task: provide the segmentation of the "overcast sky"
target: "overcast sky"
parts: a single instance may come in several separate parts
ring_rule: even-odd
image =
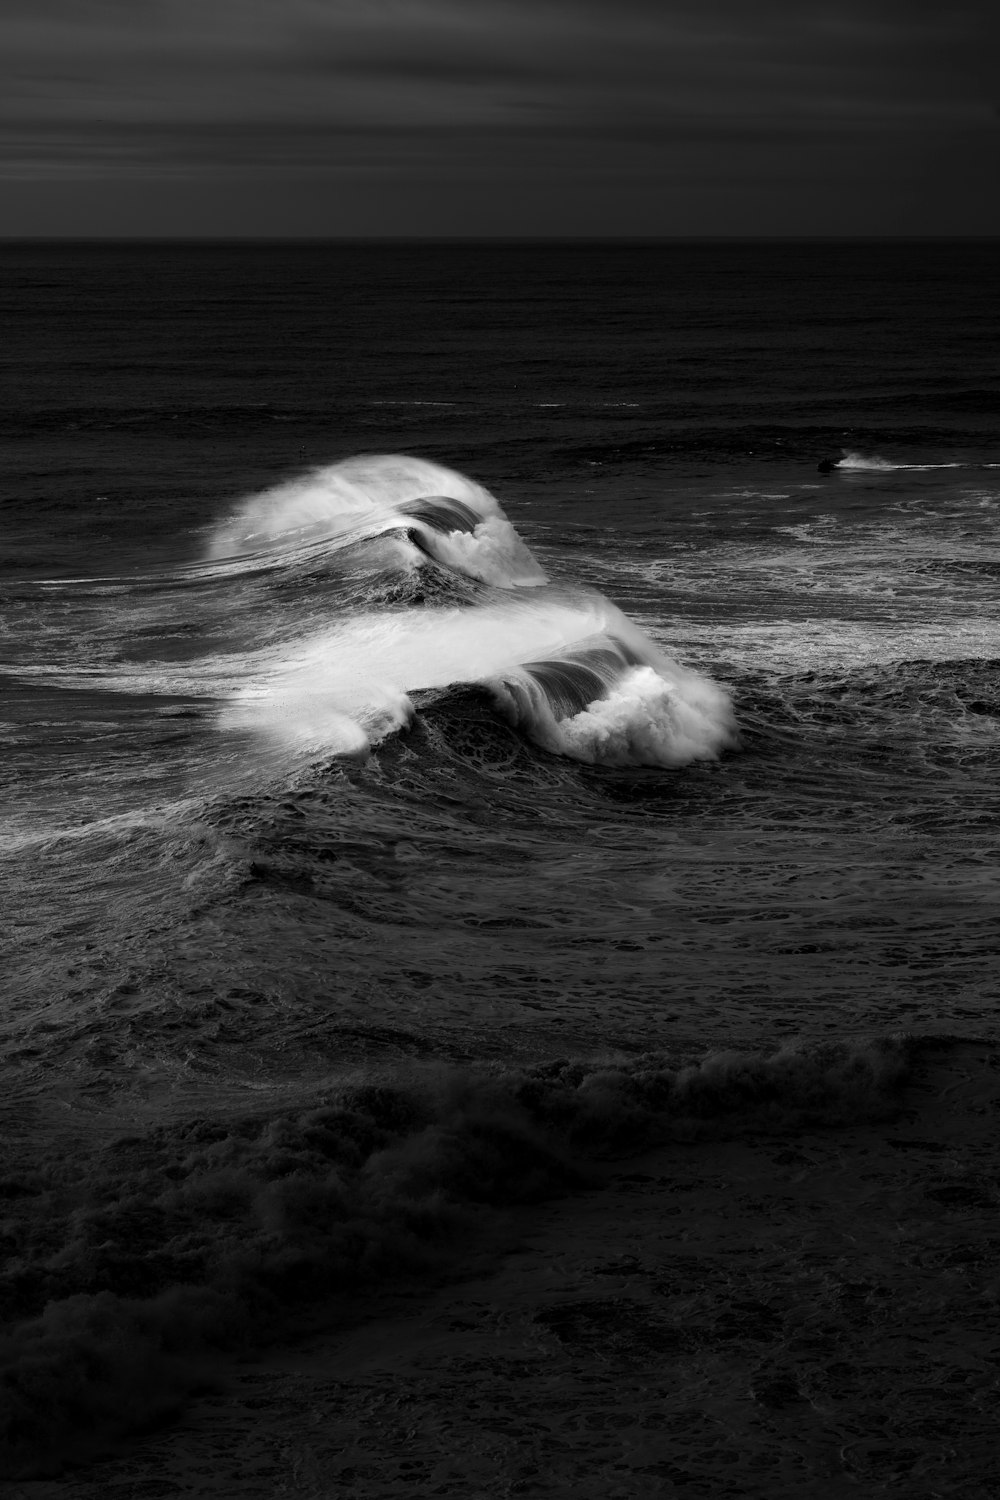
[[[638,234],[643,235],[1000,234],[1000,127],[997,24],[984,0],[530,0],[3,0],[0,21],[0,235]]]

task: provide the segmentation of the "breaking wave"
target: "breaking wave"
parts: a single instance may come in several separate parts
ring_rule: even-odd
[[[840,470],[870,472],[893,472],[902,470],[923,471],[966,467],[959,461],[927,464],[900,463],[887,460],[877,455],[868,455],[848,450],[841,459],[835,462],[834,467]]]
[[[725,698],[709,680],[665,666],[660,671],[609,635],[590,648],[583,646],[562,658],[530,663],[508,673],[494,685],[499,702],[514,722],[547,750],[584,762],[615,766],[642,765],[672,766],[713,757],[721,747],[733,744]]]
[[[295,565],[306,547],[313,567],[318,546],[333,554],[375,537],[389,538],[397,551],[370,559],[377,571],[465,578],[480,587],[461,601],[430,585],[382,599],[423,607],[338,610],[328,594],[324,627],[298,632],[286,646],[249,656],[245,677],[220,709],[219,722],[226,730],[252,729],[274,742],[309,752],[360,754],[414,719],[412,694],[461,685],[485,685],[506,717],[538,745],[583,762],[669,766],[715,757],[737,743],[731,702],[723,689],[667,657],[612,604],[592,590],[549,582],[491,494],[469,479],[422,460],[395,456],[352,459],[255,498],[212,536],[213,559],[244,555],[254,560],[269,546]]]
[[[480,686],[492,694],[497,710],[526,737],[549,751],[583,762],[670,767],[717,757],[738,743],[732,704],[724,689],[669,657],[602,594],[569,581],[550,580],[491,494],[471,479],[427,461],[398,455],[349,459],[250,498],[211,532],[202,562],[132,577],[75,579],[61,586],[80,621],[81,650],[58,662],[22,665],[15,673],[18,687],[167,699],[208,718],[222,731],[247,734],[270,753],[277,746],[294,755],[361,755],[415,720],[414,695]]]
[[[415,551],[478,580],[507,588],[543,584],[546,575],[519,537],[489,491],[459,473],[415,457],[394,455],[353,458],[315,471],[249,499],[210,535],[208,554],[210,561],[257,556],[273,549],[294,549],[320,542],[333,549],[365,539],[389,534],[408,539]]]

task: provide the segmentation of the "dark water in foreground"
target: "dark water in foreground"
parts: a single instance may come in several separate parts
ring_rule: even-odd
[[[10,247],[0,250],[7,376],[2,469],[4,1073],[1,1112],[8,1148],[11,1449],[24,1463],[74,1422],[128,1426],[184,1385],[187,1359],[202,1343],[231,1347],[250,1317],[270,1326],[358,1277],[390,1278],[434,1255],[462,1203],[543,1193],[565,1174],[548,1153],[636,1145],[681,1117],[751,1128],[763,1104],[785,1125],[877,1109],[903,1054],[890,1034],[992,1035],[997,912],[1000,398],[995,362],[999,274],[993,245]]]

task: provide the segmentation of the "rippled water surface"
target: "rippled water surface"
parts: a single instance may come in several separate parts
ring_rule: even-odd
[[[995,310],[992,263],[980,246],[842,247],[374,247],[6,248],[4,289],[21,380],[6,417],[5,759],[10,1018],[27,1039],[46,1013],[46,1056],[83,1044],[156,1046],[179,1069],[163,1030],[185,999],[233,988],[241,1043],[320,1025],[333,1039],[360,1017],[473,1052],[531,1045],[531,1036],[637,1041],[670,1029],[709,1040],[876,1024],[977,1025],[992,964],[998,591],[996,393],[982,311]],[[627,629],[652,667],[622,659],[567,687],[543,661],[597,649]],[[665,707],[684,699],[664,660],[719,686],[698,727],[670,721]],[[356,451],[408,451],[449,467],[400,478],[393,466],[335,469]],[[184,1027],[184,1057],[217,1066],[208,1033]]]
[[[989,246],[4,246],[0,258],[13,398],[3,413],[2,687],[3,1121],[26,1182],[125,1130],[156,1139],[168,1173],[192,1120],[236,1160],[243,1114],[274,1120],[334,1087],[365,1088],[398,1067],[548,1066],[546,1060],[831,1044],[850,1048],[893,1031],[981,1036],[994,1026],[1000,801],[997,272]],[[57,1299],[97,1288],[91,1252],[57,1251],[39,1228],[24,1227],[23,1265],[63,1266],[46,1292]],[[153,1290],[209,1275],[171,1261]],[[25,1317],[45,1303],[33,1268],[22,1285]],[[141,1190],[122,1165],[122,1203]],[[213,1198],[204,1224],[229,1222]]]

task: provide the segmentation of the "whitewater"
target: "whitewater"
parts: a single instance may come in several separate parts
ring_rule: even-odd
[[[413,719],[411,692],[462,684],[486,686],[505,715],[539,745],[593,763],[668,765],[715,757],[736,741],[731,706],[722,690],[667,658],[607,600],[579,589],[546,587],[544,574],[489,493],[461,476],[424,461],[395,457],[348,461],[247,504],[236,527],[240,551],[264,537],[283,550],[296,543],[295,572],[333,569],[335,556],[353,571],[353,589],[369,594],[389,589],[394,576],[438,607],[358,613],[330,632],[298,639],[289,653],[271,654],[265,685],[251,681],[222,713],[222,725],[256,724],[269,735],[339,752],[359,751]],[[453,574],[489,585],[457,607],[444,604]],[[229,525],[211,543],[213,556],[234,543]],[[390,541],[380,554],[362,544],[377,537]],[[504,598],[501,592],[531,587],[530,597]],[[307,558],[299,550],[303,529],[311,535]]]

